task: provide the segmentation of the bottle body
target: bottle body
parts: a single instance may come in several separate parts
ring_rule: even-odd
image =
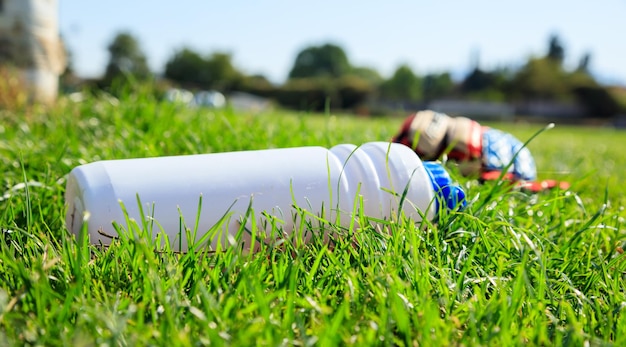
[[[213,238],[207,241],[214,250],[219,244],[224,248],[243,226],[253,232],[277,226],[284,234],[290,234],[307,215],[313,221],[316,217],[345,226],[350,226],[353,211],[362,198],[364,215],[381,219],[393,218],[401,212],[419,222],[424,215],[431,220],[437,211],[432,202],[436,195],[424,165],[411,149],[401,144],[382,142],[371,142],[358,147],[346,144],[327,149],[322,147],[306,147],[152,158],[113,160],[96,162],[75,167],[69,174],[66,192],[67,211],[66,222],[69,230],[78,235],[83,225],[83,215],[88,212],[87,227],[91,242],[97,244],[109,244],[112,236],[117,235],[113,222],[123,225],[126,219],[121,204],[125,206],[127,216],[138,222],[145,219],[154,220],[154,231],[165,233],[174,249],[186,252],[189,240],[184,228],[197,229],[195,242],[210,230],[220,229]],[[251,237],[246,231],[244,238]]]

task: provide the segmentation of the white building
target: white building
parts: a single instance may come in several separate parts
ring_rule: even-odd
[[[51,103],[57,98],[59,76],[64,71],[66,62],[65,51],[60,39],[58,27],[58,0],[0,0],[0,65],[16,67],[27,88],[29,99],[34,102]]]

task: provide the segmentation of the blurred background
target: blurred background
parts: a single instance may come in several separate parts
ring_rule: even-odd
[[[126,1],[88,2],[76,0],[0,0],[0,72],[6,76],[0,84],[0,105],[17,101],[53,103],[57,96],[70,95],[77,100],[82,93],[106,92],[113,96],[139,86],[152,86],[156,97],[197,107],[233,107],[250,110],[281,108],[317,112],[327,110],[373,116],[394,116],[425,108],[479,119],[545,121],[624,126],[626,110],[626,47],[619,38],[626,30],[626,1],[609,0],[598,3],[583,1],[529,1],[517,3],[481,1],[442,1],[436,2],[390,1],[383,4],[371,1],[318,1],[311,5],[277,0],[258,2],[238,0],[224,2],[202,1]],[[15,93],[21,83],[29,92],[24,95]],[[31,85],[45,85],[37,90]]]

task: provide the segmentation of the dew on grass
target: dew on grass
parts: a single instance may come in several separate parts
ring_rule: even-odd
[[[99,119],[95,117],[92,117],[88,119],[88,125],[92,127],[98,127],[100,125],[100,121]]]
[[[19,124],[19,128],[25,135],[29,134],[31,130],[28,124],[23,122]]]
[[[378,327],[379,328],[377,323],[373,321],[370,320],[369,323],[370,328],[375,331],[378,331]]]

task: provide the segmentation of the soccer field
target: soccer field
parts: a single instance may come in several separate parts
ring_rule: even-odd
[[[131,345],[193,346],[198,345],[577,345],[624,345],[626,341],[626,259],[622,249],[626,246],[625,132],[607,128],[557,126],[538,135],[528,146],[535,157],[540,177],[570,181],[570,190],[528,194],[495,184],[479,185],[476,181],[453,174],[466,190],[469,202],[467,209],[419,223],[406,218],[369,224],[367,216],[358,216],[365,226],[348,231],[321,220],[325,230],[338,236],[332,248],[319,237],[303,247],[265,247],[251,255],[233,248],[212,256],[203,252],[176,253],[157,248],[148,238],[123,238],[104,249],[79,242],[65,229],[65,177],[74,166],[98,160],[176,155],[315,145],[329,147],[342,143],[358,144],[390,139],[403,120],[396,118],[363,118],[278,111],[261,115],[227,110],[191,109],[159,102],[148,96],[129,96],[125,99],[91,98],[77,104],[63,98],[53,110],[0,111],[0,231],[0,345]],[[492,124],[526,141],[546,124]]]

